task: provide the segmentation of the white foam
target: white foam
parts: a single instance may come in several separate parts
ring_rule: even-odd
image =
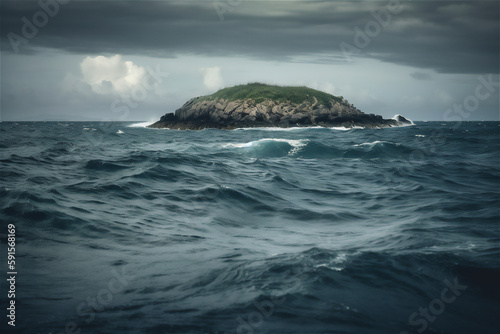
[[[364,127],[356,126],[350,128],[346,127],[330,127],[329,129],[333,130],[342,131],[346,131],[354,129],[365,129]]]
[[[269,131],[291,131],[300,130],[313,129],[324,128],[320,126],[315,126],[313,127],[290,127],[286,128],[278,127],[260,127],[242,128],[238,128],[234,129],[234,131],[239,130],[243,130],[247,131],[250,130]]]
[[[409,124],[402,124],[395,126],[390,126],[393,127],[402,127],[415,126],[415,124],[413,123]]]
[[[222,146],[226,148],[228,147],[239,148],[250,148],[256,145],[267,142],[285,142],[292,146],[293,148],[290,153],[294,153],[302,147],[306,145],[309,140],[307,139],[293,140],[289,139],[275,138],[266,138],[255,141],[253,141],[245,143],[228,143]]]
[[[156,122],[152,121],[149,121],[147,122],[136,123],[129,125],[127,126],[129,127],[146,127]]]
[[[408,118],[401,115],[401,114],[397,114],[393,116],[392,119],[398,121],[398,118],[401,117],[409,121],[411,123],[409,124],[401,124],[393,126],[390,127],[400,127],[413,126],[415,125],[413,121]]]
[[[369,143],[364,143],[353,145],[356,146],[361,146],[372,145],[379,144],[388,143],[385,141],[376,140],[376,141]]]
[[[368,142],[354,145],[355,147],[364,146],[373,146],[377,144],[394,144],[394,143],[386,141],[376,141],[372,142]],[[395,144],[398,145],[400,144]]]
[[[414,136],[418,137],[427,137],[425,135],[417,134],[417,135]]]
[[[332,270],[338,271],[342,271],[344,268],[345,263],[347,259],[347,255],[344,253],[345,254],[340,254],[335,257],[335,258],[331,260],[326,263],[322,263],[315,266],[316,268],[321,267],[325,267]]]
[[[246,143],[228,143],[223,145],[224,148],[241,148],[250,147],[255,143],[253,142],[250,142]]]
[[[346,131],[354,129],[364,129],[364,127],[356,126],[348,128],[349,127],[329,127],[315,126],[312,126],[308,127],[289,127],[285,128],[281,127],[260,127],[242,128],[238,128],[234,129],[234,131],[239,130],[243,130],[247,131],[251,130],[268,131],[294,131],[299,130],[320,129],[326,129],[342,131]]]
[[[119,130],[115,133],[118,134],[123,134],[124,132],[120,130]]]

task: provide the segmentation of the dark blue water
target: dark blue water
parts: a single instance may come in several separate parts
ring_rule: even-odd
[[[261,129],[226,131],[217,130],[183,131],[130,127],[130,123],[5,123],[1,123],[1,141],[2,299],[2,327],[13,333],[406,333],[498,333],[500,329],[500,147],[498,122],[422,123],[410,127],[379,129],[295,129],[283,131]],[[6,324],[6,224],[16,225],[16,330]]]

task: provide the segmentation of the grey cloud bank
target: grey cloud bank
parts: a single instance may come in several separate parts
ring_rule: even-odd
[[[352,41],[356,36],[355,27],[363,28],[372,18],[371,13],[378,13],[392,2],[271,2],[243,2],[231,12],[227,13],[223,22],[219,20],[211,2],[200,3],[196,2],[124,1],[73,1],[61,6],[62,15],[55,16],[29,44],[19,46],[21,52],[36,52],[37,47],[55,48],[69,52],[93,54],[110,53],[132,54],[165,57],[174,57],[187,53],[214,56],[226,55],[252,57],[267,59],[281,59],[307,53],[329,53],[334,56],[340,53],[339,43]],[[423,1],[418,2],[392,1],[399,13],[393,14],[390,24],[362,56],[424,68],[430,68],[442,73],[498,73],[498,43],[499,37],[498,2],[494,1]],[[22,34],[23,18],[32,18],[40,9],[38,2],[24,2],[2,1],[2,51],[14,50],[5,32]]]

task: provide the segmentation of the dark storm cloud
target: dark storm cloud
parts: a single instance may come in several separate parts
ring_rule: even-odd
[[[498,72],[499,38],[499,3],[495,1],[445,1],[403,2],[399,13],[391,15],[389,24],[372,37],[366,46],[356,45],[355,26],[364,32],[367,23],[376,21],[370,11],[386,10],[388,2],[260,2],[240,1],[231,8],[227,1],[219,1],[219,10],[225,10],[222,22],[211,1],[200,3],[193,2],[125,1],[74,1],[59,7],[59,13],[50,19],[27,44],[18,46],[21,53],[28,53],[40,47],[53,48],[73,53],[90,54],[132,54],[161,57],[176,57],[183,54],[214,56],[244,56],[257,58],[295,61],[310,56],[311,62],[345,61],[344,56],[339,45],[343,42],[358,48],[356,56],[376,58],[385,61],[448,73],[469,73]],[[37,3],[1,1],[2,51],[13,51],[7,36],[11,32],[22,36],[22,16],[32,21],[33,15],[41,10]]]

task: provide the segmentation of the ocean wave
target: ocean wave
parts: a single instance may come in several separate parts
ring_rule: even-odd
[[[260,140],[241,143],[229,143],[221,145],[224,148],[230,148],[237,149],[251,156],[262,158],[280,157],[308,158],[313,159],[317,158],[321,159],[338,158],[372,158],[395,157],[405,153],[411,153],[413,149],[403,144],[377,140],[377,141],[356,144],[351,147],[346,147],[342,145],[327,145],[317,141],[308,139],[293,139],[271,138],[265,138]]]
[[[378,144],[395,144],[390,142],[384,141],[375,141],[373,142],[367,142],[359,144],[355,144],[354,146],[356,147],[363,146],[372,146],[372,147]],[[397,143],[396,145],[398,145]]]
[[[402,124],[395,126],[392,127],[400,127],[413,126],[416,124],[413,121],[408,118],[405,117],[399,114],[397,114],[392,117],[393,120],[399,121],[400,118],[402,118],[409,121],[411,123],[409,124],[404,124],[400,123]]]
[[[362,129],[366,129],[365,127],[359,126],[354,126],[352,127],[328,127],[328,129],[341,131],[356,130]]]
[[[114,171],[124,169],[128,167],[116,163],[103,160],[99,159],[92,159],[94,160],[90,160],[85,164],[84,168],[86,169],[102,171]]]
[[[349,157],[376,158],[392,158],[408,156],[412,153],[415,149],[409,146],[399,143],[392,142],[388,141],[378,140],[371,142],[366,142],[359,144],[353,145],[353,148],[347,150],[344,156]],[[426,152],[429,156],[432,153]]]
[[[148,122],[143,122],[131,124],[126,127],[133,127],[144,128],[156,122],[154,121],[146,121]]]
[[[313,126],[305,126],[301,127],[285,127],[287,128],[281,127],[259,127],[237,128],[232,131],[242,130],[247,131],[285,131],[283,132],[293,131],[321,129],[327,129],[341,131],[346,131],[356,129],[364,129],[366,128],[360,126],[348,127],[333,127]]]
[[[496,333],[498,328],[500,260],[498,221],[500,163],[497,123],[485,124],[468,123],[439,126],[440,122],[419,123],[413,128],[382,130],[370,129],[345,131],[300,128],[278,132],[204,130],[159,132],[126,127],[130,122],[69,122],[67,127],[54,123],[2,124],[0,207],[3,222],[17,226],[24,275],[20,275],[19,314],[30,314],[30,322],[17,322],[21,332],[57,332],[72,318],[86,331],[113,333],[277,333],[396,333],[419,330],[407,322],[411,315],[440,297],[446,280],[469,286],[427,330],[436,333]],[[88,298],[109,297],[101,294],[116,272],[123,272],[129,284],[87,324],[87,316],[75,316],[75,308]],[[419,161],[410,160],[415,149],[424,154]],[[115,134],[121,128],[127,135]]]
[[[242,130],[247,131],[295,131],[300,130],[317,129],[321,129],[325,127],[318,126],[314,126],[312,127],[285,127],[287,128],[281,127],[253,127],[237,128],[232,130],[235,131]]]
[[[296,140],[292,139],[270,138],[265,138],[260,140],[243,143],[232,143],[224,144],[223,147],[228,148],[246,149],[250,154],[259,156],[264,157],[278,157],[296,154],[300,149],[307,145],[308,139],[302,139]]]
[[[286,143],[293,147],[300,147],[305,145],[305,142],[309,141],[307,140],[301,140],[303,139],[297,140],[288,139],[274,138],[265,138],[258,140],[245,143],[229,143],[224,145],[224,147],[228,147],[245,148],[253,147],[268,143],[276,142],[281,143]]]

